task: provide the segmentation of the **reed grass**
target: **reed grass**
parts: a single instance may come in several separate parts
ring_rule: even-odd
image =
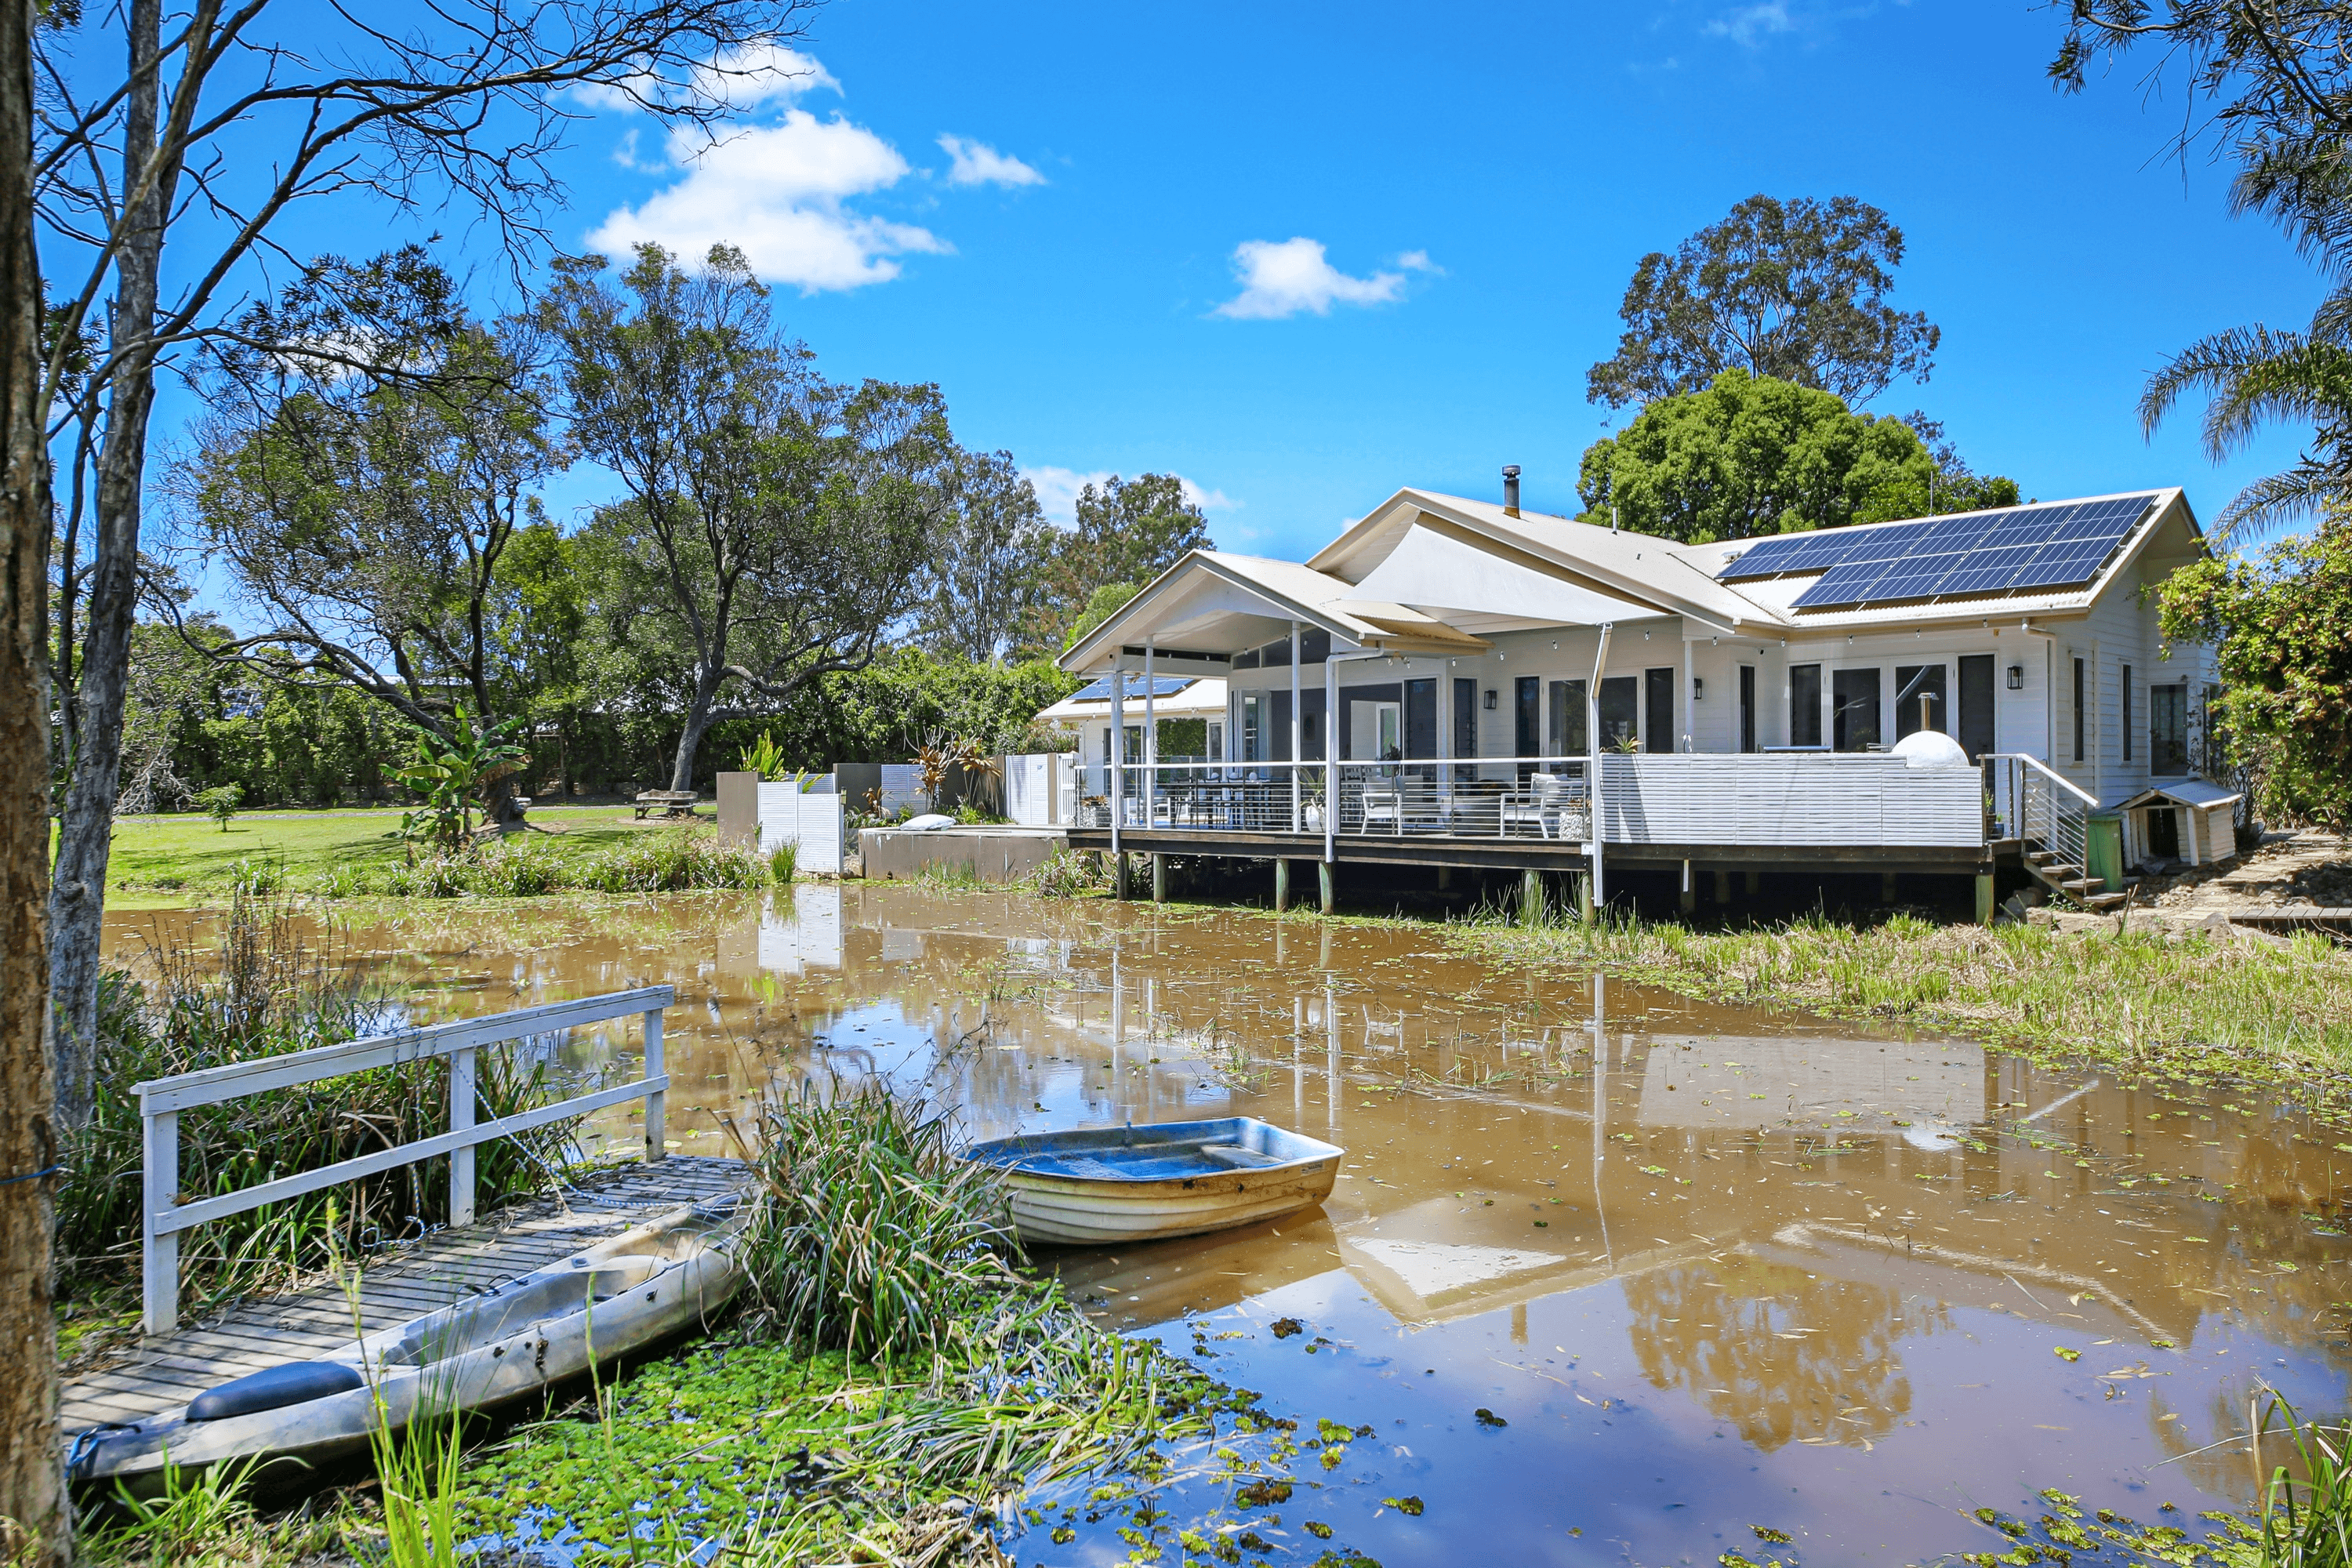
[[[2352,1429],[2304,1422],[2284,1396],[2273,1394],[2263,1404],[2253,1420],[2258,1444],[2274,1431],[2284,1434],[2296,1465],[2275,1465],[2263,1486],[2260,1500],[2260,1568],[2352,1568],[2352,1463],[2347,1463],[2347,1438],[2352,1438]]]
[[[137,976],[119,969],[103,976],[93,1120],[68,1149],[68,1173],[58,1194],[60,1285],[69,1296],[100,1296],[137,1286],[143,1153],[137,1082],[338,1042],[383,1026],[394,1017],[389,996],[369,982],[331,926],[321,936],[289,897],[238,889],[223,910],[215,946],[149,942]],[[341,1077],[180,1113],[180,1191],[193,1197],[221,1194],[446,1130],[449,1064],[439,1058]],[[447,1188],[446,1157],[210,1223],[183,1237],[183,1288],[200,1301],[215,1300],[325,1267],[335,1246],[350,1252],[446,1221]],[[577,1124],[564,1123],[482,1146],[478,1156],[478,1189],[483,1207],[541,1187],[550,1168],[562,1164]],[[545,1068],[500,1049],[478,1056],[477,1118],[488,1121],[543,1101]]]
[[[557,837],[521,835],[479,845],[459,854],[419,859],[413,864],[353,864],[330,868],[315,889],[331,898],[390,897],[436,899],[461,897],[530,898],[568,891],[637,894],[713,889],[751,889],[791,878],[791,864],[778,876],[772,861],[751,849],[719,843],[705,833],[649,830],[616,846],[574,846]]]
[[[768,1102],[747,1137],[762,1198],[744,1244],[748,1274],[760,1310],[785,1336],[867,1360],[950,1350],[962,1316],[1013,1282],[1001,1255],[1014,1245],[991,1172],[955,1158],[951,1125],[945,1113],[918,1108],[877,1085],[836,1086]]]
[[[1040,896],[1048,899],[1068,899],[1107,892],[1112,884],[1107,863],[1099,854],[1066,848],[1055,851],[1031,876],[1031,883]]]
[[[1698,996],[1745,1005],[1895,1019],[2033,1050],[2185,1075],[2336,1073],[2352,1062],[2352,955],[2310,935],[2285,942],[2143,934],[2063,934],[2031,925],[1992,927],[1938,925],[1900,913],[1874,925],[1846,924],[1814,916],[1778,925],[1711,931],[1629,920],[1512,925],[1492,915],[1451,926],[1455,941],[1477,956],[1597,968]]]

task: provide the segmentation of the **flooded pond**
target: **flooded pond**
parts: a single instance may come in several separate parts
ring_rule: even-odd
[[[1437,931],[854,884],[599,908],[446,905],[352,932],[426,1018],[669,982],[670,1137],[689,1152],[729,1152],[723,1121],[757,1096],[806,1076],[881,1077],[958,1106],[972,1136],[1229,1114],[1253,1114],[1348,1148],[1336,1194],[1320,1211],[1223,1236],[1044,1258],[1108,1324],[1152,1336],[1284,1415],[1354,1428],[1344,1464],[1294,1460],[1295,1494],[1276,1506],[1234,1510],[1231,1484],[1178,1483],[1160,1502],[1180,1522],[1224,1503],[1289,1561],[1324,1551],[1308,1520],[1390,1568],[1465,1561],[1712,1563],[1727,1549],[1821,1564],[1911,1561],[2005,1546],[1969,1510],[2039,1514],[2044,1487],[2155,1525],[2248,1502],[2254,1475],[2241,1434],[2255,1391],[2275,1386],[2307,1415],[2339,1415],[2352,1360],[2338,1173],[2352,1179],[2352,1136],[2252,1092],[2182,1101],[2104,1074],[2053,1072],[1963,1042],[1701,1004],[1602,977],[1485,963],[1449,952]],[[1034,1529],[1014,1544],[1024,1563],[1123,1561],[1116,1511],[1058,1543]],[[636,1044],[621,1030],[562,1045],[573,1067],[622,1066]],[[118,916],[117,950],[202,916]],[[617,1110],[598,1137],[637,1136]]]

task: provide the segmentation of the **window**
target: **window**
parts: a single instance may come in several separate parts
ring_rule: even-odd
[[[1818,747],[1822,744],[1822,667],[1817,664],[1792,666],[1789,671],[1790,711],[1789,742],[1791,746]]]
[[[2086,679],[2085,660],[2076,658],[2072,660],[2072,760],[2078,764],[2085,760],[2085,694]]]
[[[1556,680],[1549,683],[1547,754],[1557,758],[1585,755],[1589,750],[1586,682],[1580,680]]]
[[[1638,727],[1639,679],[1628,676],[1602,679],[1599,705],[1601,733],[1601,743],[1603,750],[1621,750],[1629,739],[1636,734]]]
[[[1643,749],[1652,752],[1672,752],[1675,748],[1675,687],[1678,672],[1671,667],[1646,669],[1643,673],[1644,722]]]
[[[1758,750],[1757,690],[1757,674],[1755,667],[1743,665],[1738,668],[1738,699],[1739,750],[1743,752],[1753,752]]]
[[[2151,773],[2168,776],[2186,775],[2189,771],[2188,731],[2188,686],[2184,684],[2151,685],[2149,706],[2149,760]]]
[[[1896,698],[1895,707],[1896,736],[1898,740],[1924,728],[1948,733],[1946,685],[1947,667],[1942,664],[1895,668]]]
[[[1453,682],[1453,754],[1459,758],[1475,758],[1478,753],[1477,734],[1478,688],[1475,679],[1455,679]]]
[[[1839,752],[1857,752],[1878,747],[1882,742],[1881,715],[1882,671],[1876,668],[1836,670],[1832,675],[1833,746]]]
[[[1514,754],[1522,757],[1532,757],[1539,754],[1540,726],[1539,721],[1540,679],[1534,676],[1519,676],[1514,681]]]
[[[2122,760],[2127,763],[2133,760],[2134,704],[2133,668],[2127,663],[2121,666],[2121,707]]]

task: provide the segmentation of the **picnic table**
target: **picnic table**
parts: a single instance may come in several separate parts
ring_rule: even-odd
[[[641,792],[635,796],[635,817],[641,820],[654,816],[662,821],[693,817],[699,796],[695,791],[652,790]]]

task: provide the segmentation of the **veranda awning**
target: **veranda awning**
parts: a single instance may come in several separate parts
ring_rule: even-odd
[[[1656,616],[1658,609],[1580,585],[1415,522],[1392,552],[1339,603],[1398,604],[1443,617],[1447,612],[1516,617],[1559,626],[1591,626]]]

